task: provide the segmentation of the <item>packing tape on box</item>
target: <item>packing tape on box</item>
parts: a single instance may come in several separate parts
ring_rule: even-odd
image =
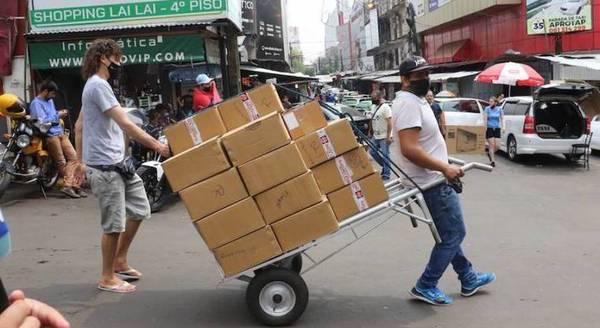
[[[353,197],[355,202],[357,206],[360,211],[363,211],[369,208],[367,201],[360,185],[359,182],[355,182],[350,185],[351,187]]]
[[[203,141],[199,130],[197,127],[195,122],[192,117],[191,117],[184,120],[184,124],[186,127],[188,132],[192,139],[194,145],[198,145],[202,143]]]
[[[329,159],[335,158],[337,155],[329,137],[325,129],[321,129],[317,131],[317,132],[320,142],[327,157]]]
[[[283,115],[284,120],[289,130],[292,130],[298,128],[300,125],[294,113],[292,112],[291,112]]]
[[[353,171],[352,170],[348,165],[344,157],[340,156],[335,159],[335,162],[339,173],[345,185],[349,184],[353,183],[352,182]]]
[[[239,96],[245,108],[251,121],[252,121],[256,120],[260,118],[260,114],[257,109],[255,105],[247,93],[243,93]]]

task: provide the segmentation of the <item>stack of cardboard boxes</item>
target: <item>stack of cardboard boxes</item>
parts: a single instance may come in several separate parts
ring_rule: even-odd
[[[163,167],[173,190],[179,193],[196,228],[219,263],[226,276],[230,276],[338,230],[338,223],[362,210],[386,200],[388,195],[365,150],[359,146],[348,121],[340,120],[327,123],[317,102],[311,102],[285,113],[273,85],[265,85],[229,100],[168,128],[165,132],[175,156],[163,163]]]

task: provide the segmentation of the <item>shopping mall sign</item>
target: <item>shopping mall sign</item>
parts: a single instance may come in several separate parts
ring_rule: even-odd
[[[199,35],[193,34],[191,35],[160,35],[127,37],[115,38],[115,40],[123,49],[122,61],[124,65],[167,63],[185,63],[206,61],[204,39]],[[32,69],[47,69],[70,68],[82,66],[83,59],[85,52],[93,40],[75,40],[73,41],[51,42],[35,42],[29,43],[29,51]]]
[[[40,32],[74,30],[91,30],[108,26],[113,27],[149,24],[183,24],[188,23],[211,22],[217,19],[228,19],[241,29],[241,4],[239,0],[91,0],[29,0],[29,20],[32,32]]]
[[[588,0],[579,0],[559,1],[549,2],[545,0],[527,0],[527,32],[529,35],[538,34],[547,34],[573,32],[592,30],[592,6]]]

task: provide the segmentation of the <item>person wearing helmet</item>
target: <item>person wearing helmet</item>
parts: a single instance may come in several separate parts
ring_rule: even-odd
[[[193,93],[193,109],[195,113],[221,102],[222,100],[217,89],[216,83],[213,78],[211,78],[205,74],[199,74],[196,79],[197,87],[194,88]]]
[[[55,162],[60,176],[63,177],[64,185],[60,191],[72,198],[88,197],[81,187],[82,180],[75,178],[75,171],[79,163],[74,147],[65,133],[62,124],[56,124],[49,129],[46,140],[48,146],[48,150]],[[31,117],[43,123],[57,123],[68,114],[66,109],[57,111],[53,100],[59,87],[52,81],[46,81],[40,85],[40,91],[35,99],[31,102],[30,107]]]
[[[414,56],[403,61],[400,66],[400,73],[403,91],[399,92],[393,104],[393,123],[399,142],[402,167],[407,174],[417,184],[422,186],[437,180],[443,175],[449,183],[465,175],[462,168],[448,163],[449,159],[445,142],[432,109],[425,98],[430,88],[429,72],[430,67],[422,57]],[[449,305],[454,301],[436,286],[447,268],[451,263],[461,282],[461,296],[468,297],[474,295],[479,289],[495,280],[494,273],[476,273],[460,246],[466,234],[459,197],[448,182],[423,191],[423,195],[433,220],[441,237],[441,242],[434,246],[427,266],[410,293],[415,298],[433,305]]]
[[[0,278],[0,327],[5,328],[34,327],[69,328],[70,324],[56,309],[44,303],[30,298],[26,298],[24,293],[20,290],[15,290],[7,297],[2,280]],[[11,248],[11,240],[7,224],[0,209],[0,260],[9,255]],[[0,106],[2,106],[1,102],[0,98]]]

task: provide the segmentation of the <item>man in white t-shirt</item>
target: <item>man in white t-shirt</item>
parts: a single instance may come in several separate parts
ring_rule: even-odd
[[[383,158],[378,152],[371,148],[371,155],[378,163],[382,167],[381,178],[385,181],[390,179],[390,164],[387,158],[389,158],[389,147],[393,140],[392,117],[392,112],[390,106],[385,101],[382,96],[382,92],[378,90],[372,92],[371,97],[373,105],[367,116],[371,119],[371,127],[370,136],[374,146],[382,153]]]
[[[431,107],[424,98],[430,88],[429,71],[430,67],[423,58],[417,56],[406,59],[401,63],[400,70],[403,91],[399,93],[392,106],[394,127],[398,137],[401,154],[401,165],[409,177],[417,184],[422,187],[444,176],[449,182],[465,175],[460,167],[449,164],[446,145]],[[410,293],[415,298],[433,305],[449,305],[453,300],[436,286],[449,264],[453,266],[462,284],[461,295],[466,297],[474,295],[481,287],[495,280],[494,273],[479,273],[474,271],[471,264],[462,251],[461,245],[466,233],[460,201],[456,192],[447,182],[424,191],[423,195],[442,240],[442,242],[435,245],[425,270]]]

